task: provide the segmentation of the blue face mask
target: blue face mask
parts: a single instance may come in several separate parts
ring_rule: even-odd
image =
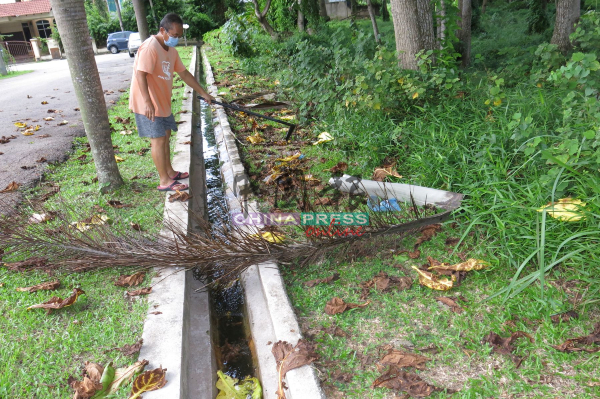
[[[178,43],[179,38],[175,38],[170,36],[167,31],[168,38],[169,39],[164,41],[165,45],[171,47],[175,47]]]

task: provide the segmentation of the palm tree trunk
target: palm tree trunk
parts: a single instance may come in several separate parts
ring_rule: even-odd
[[[379,44],[381,43],[376,19],[375,11],[373,6],[371,0],[367,0],[368,9],[374,33],[376,43]]]
[[[122,33],[124,30],[120,6],[119,4],[119,0],[114,0],[115,2],[116,10],[120,26]]]
[[[80,108],[84,126],[89,142],[97,173],[98,181],[102,192],[109,192],[122,185],[123,181],[118,169],[112,144],[110,127],[104,95],[93,51],[85,13],[84,0],[51,0],[51,4],[64,47],[68,54],[67,59],[74,88]]]
[[[416,70],[418,69],[417,61],[415,56],[422,48],[420,37],[420,32],[418,24],[418,18],[416,0],[391,0],[391,6],[392,16],[395,34],[396,47],[398,54],[400,68]]]
[[[139,33],[140,34],[140,38],[142,42],[146,40],[149,36],[149,29],[146,16],[146,10],[144,0],[133,0],[133,4]]]

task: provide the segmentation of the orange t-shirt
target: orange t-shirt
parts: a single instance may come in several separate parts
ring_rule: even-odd
[[[150,36],[139,48],[133,66],[133,74],[130,93],[129,107],[133,112],[144,115],[145,111],[145,101],[137,80],[137,71],[142,71],[147,72],[147,80],[149,93],[153,104],[155,108],[155,116],[160,117],[167,117],[171,115],[171,104],[173,72],[181,73],[186,69],[181,60],[177,50],[171,47],[168,51],[164,49],[154,36]]]

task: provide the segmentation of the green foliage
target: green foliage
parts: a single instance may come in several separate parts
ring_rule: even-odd
[[[109,33],[120,31],[120,27],[118,19],[112,16],[104,16],[98,6],[99,3],[106,4],[101,1],[92,2],[86,0],[85,5],[88,27],[90,32],[90,36],[94,39],[99,47],[105,44]]]
[[[206,33],[216,28],[217,24],[207,15],[201,12],[199,6],[191,5],[186,8],[182,16],[186,23],[190,26],[187,32],[190,38],[200,38]]]
[[[253,18],[247,15],[241,14],[239,15],[231,15],[228,21],[223,26],[219,33],[217,32],[206,38],[214,37],[222,47],[235,56],[245,58],[250,57],[255,53],[252,44],[253,36],[257,34],[256,26],[253,25]]]
[[[550,25],[549,17],[545,9],[544,4],[546,0],[528,0],[529,12],[527,19],[527,33],[541,33],[545,31]]]

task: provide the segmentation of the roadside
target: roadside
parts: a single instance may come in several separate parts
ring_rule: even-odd
[[[9,332],[0,338],[0,397],[30,398],[72,397],[72,389],[67,382],[70,376],[79,379],[85,360],[105,365],[112,360],[116,366],[127,366],[134,362],[140,347],[134,345],[140,339],[147,310],[147,302],[143,296],[131,296],[124,293],[149,286],[152,276],[148,273],[134,288],[115,287],[112,282],[121,274],[130,274],[132,270],[117,267],[98,271],[70,274],[39,271],[15,272],[0,266],[0,311],[4,316],[0,322],[0,328]],[[120,160],[119,169],[125,181],[124,187],[109,195],[101,195],[94,179],[95,173],[86,137],[76,137],[66,150],[73,149],[65,162],[50,165],[44,174],[44,182],[23,192],[27,201],[23,205],[25,212],[37,213],[57,211],[68,217],[79,216],[105,218],[111,229],[136,234],[155,234],[160,230],[165,197],[164,193],[156,191],[157,177],[149,152],[149,141],[138,138],[133,116],[128,109],[128,90],[118,98],[114,94],[115,104],[109,111],[114,147]],[[67,297],[77,286],[86,292],[72,306],[47,315],[40,309],[25,311],[28,306],[48,300],[52,296]],[[57,279],[62,283],[58,291],[18,292],[14,289]],[[177,118],[185,92],[178,77],[174,81],[173,110]],[[188,66],[191,56],[191,48],[177,47],[183,61]],[[122,387],[115,397],[126,398],[129,392],[128,387]],[[129,350],[118,351],[125,345],[135,346]],[[19,260],[4,258],[7,263]],[[46,225],[52,229],[52,220]]]
[[[522,160],[515,146],[511,120],[530,114],[543,126],[559,104],[555,90],[531,84],[505,90],[506,109],[491,109],[487,88],[476,87],[482,77],[439,105],[418,101],[419,93],[403,101],[401,110],[393,118],[375,110],[351,109],[352,101],[342,101],[343,94],[369,89],[349,81],[351,60],[342,58],[346,47],[341,45],[335,60],[341,72],[322,66],[325,38],[294,37],[274,45],[267,36],[256,35],[256,58],[232,56],[225,39],[212,31],[206,48],[220,92],[227,101],[239,100],[238,104],[254,104],[285,100],[294,103],[285,110],[262,109],[257,111],[274,117],[315,121],[305,123],[289,143],[281,126],[232,112],[228,115],[255,197],[263,203],[262,212],[298,211],[296,181],[277,176],[289,164],[281,159],[298,154],[295,173],[312,182],[316,191],[326,188],[329,177],[340,172],[371,178],[376,167],[387,169],[385,180],[462,192],[469,196],[453,220],[405,239],[390,238],[386,250],[364,258],[359,250],[302,267],[282,267],[292,303],[297,311],[303,335],[317,346],[319,375],[329,398],[391,398],[400,395],[401,378],[385,373],[390,364],[400,364],[397,350],[423,356],[415,369],[409,368],[413,382],[439,399],[458,389],[454,397],[544,397],[595,398],[600,394],[600,374],[594,364],[598,356],[578,350],[571,352],[559,349],[566,339],[597,334],[600,318],[594,281],[596,268],[588,260],[597,257],[592,243],[577,237],[598,237],[592,221],[577,226],[541,216],[537,209],[548,201],[548,191],[536,181],[545,171],[528,163],[531,152]],[[453,265],[475,258],[490,264],[482,270],[469,272],[465,280],[448,292],[433,291],[419,284],[414,267],[424,270],[439,261]],[[517,289],[517,277],[535,276],[536,266],[527,264],[537,253],[522,261],[537,244],[548,260],[539,267],[555,267],[544,280]],[[368,305],[337,314],[325,313],[327,303],[336,297],[352,304]],[[349,108],[347,112],[319,109],[319,96],[333,98],[338,87],[340,108]],[[543,108],[522,92],[530,91],[546,101]],[[324,131],[330,134],[332,140],[313,145]],[[515,297],[493,296],[510,286]],[[404,278],[411,282],[409,288],[389,283]],[[396,363],[382,361],[388,353],[396,356]],[[335,35],[340,44],[345,33],[341,28]],[[363,31],[370,29],[367,21],[360,21]],[[371,40],[365,33],[360,48]],[[574,241],[577,249],[563,247]],[[496,334],[511,341],[494,340]],[[329,278],[325,283],[306,282]],[[390,22],[381,30],[389,33]],[[540,231],[549,231],[540,241]]]

